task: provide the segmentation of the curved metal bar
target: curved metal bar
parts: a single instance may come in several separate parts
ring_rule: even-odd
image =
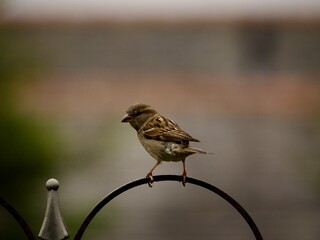
[[[216,187],[206,182],[193,178],[187,177],[186,182],[205,188],[215,193],[224,199],[230,204],[238,211],[248,224],[257,240],[263,240],[262,236],[258,228],[253,220],[244,208],[235,200],[229,195],[223,191]],[[86,229],[92,220],[99,211],[107,204],[113,199],[124,192],[140,185],[146,184],[151,180],[148,178],[143,178],[128,183],[113,191],[100,201],[92,210],[83,222],[75,236],[74,240],[80,240],[82,237]],[[177,175],[159,175],[154,177],[154,182],[167,181],[178,181],[178,182],[182,181],[182,177]]]
[[[36,239],[27,223],[26,222],[23,218],[12,205],[10,205],[7,201],[0,197],[0,205],[1,205],[13,216],[20,226],[24,232],[24,233],[28,240],[36,240]]]

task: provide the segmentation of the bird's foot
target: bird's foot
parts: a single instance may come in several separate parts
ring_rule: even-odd
[[[148,173],[146,177],[149,178],[148,186],[151,187],[152,187],[152,183],[154,182],[154,177],[153,179],[152,173]]]
[[[181,175],[182,179],[182,183],[185,188],[186,181],[186,177],[187,177],[186,173],[184,173]]]

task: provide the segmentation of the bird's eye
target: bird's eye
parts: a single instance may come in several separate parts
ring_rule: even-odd
[[[136,111],[135,113],[134,111],[134,116],[138,116],[142,113],[140,111]]]

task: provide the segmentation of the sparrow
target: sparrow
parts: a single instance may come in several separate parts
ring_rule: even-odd
[[[148,184],[151,188],[153,180],[153,176],[152,174],[155,168],[163,161],[168,161],[177,162],[182,161],[183,166],[182,181],[183,186],[185,186],[187,174],[185,161],[188,156],[196,153],[209,154],[206,151],[189,146],[189,142],[199,142],[199,141],[180,128],[178,124],[172,120],[169,119],[162,116],[154,109],[150,105],[139,103],[129,107],[121,122],[128,123],[137,131],[137,135],[140,142],[145,149],[157,162],[145,176],[151,179]]]

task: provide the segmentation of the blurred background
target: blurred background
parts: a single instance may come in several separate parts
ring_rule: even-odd
[[[278,1],[226,0],[222,2],[208,1],[149,1],[145,0],[131,1],[101,0],[83,1],[4,0],[0,4],[0,195],[16,207],[30,224],[35,235],[39,232],[46,206],[45,182],[52,177],[59,179],[61,209],[72,238],[89,211],[109,192],[127,182],[145,176],[155,162],[144,150],[137,139],[135,131],[128,125],[119,123],[129,105],[139,102],[151,104],[161,114],[177,121],[180,126],[201,142],[193,145],[216,153],[212,156],[190,156],[187,161],[188,175],[208,182],[224,190],[237,200],[252,216],[265,239],[295,239],[316,240],[320,235],[320,2],[315,0],[295,1],[288,0]],[[180,183],[155,183],[153,188],[142,186],[121,195],[100,212],[86,231],[84,239],[248,239],[254,239],[250,229],[238,213],[224,201],[212,193],[188,184],[184,189]],[[0,239],[24,239],[22,231],[6,211],[0,207]],[[153,174],[182,174],[182,163],[162,163]]]

